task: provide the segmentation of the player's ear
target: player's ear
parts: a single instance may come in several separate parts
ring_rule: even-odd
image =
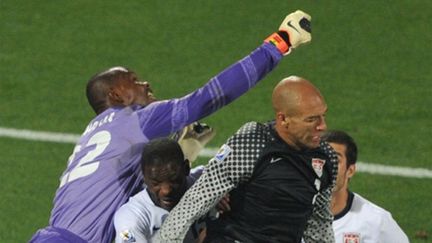
[[[281,112],[277,112],[276,118],[277,120],[281,125],[282,126],[286,128],[289,126],[289,117],[286,116],[286,115]]]
[[[185,159],[184,164],[184,171],[186,176],[188,176],[190,173],[191,168],[190,164],[191,164],[188,159]]]
[[[108,100],[111,105],[116,105],[123,104],[124,102],[124,101],[120,92],[116,87],[110,87],[110,89],[108,93]]]
[[[351,164],[347,169],[347,174],[348,178],[349,178],[353,177],[356,171],[356,166],[355,164]]]

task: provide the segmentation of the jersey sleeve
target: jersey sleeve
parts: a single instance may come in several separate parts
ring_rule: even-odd
[[[332,225],[333,220],[333,216],[331,210],[331,196],[333,188],[336,182],[337,175],[338,169],[338,159],[336,154],[329,144],[323,141],[320,146],[330,159],[332,165],[331,178],[332,180],[330,186],[319,192],[316,197],[312,213],[310,217],[307,222],[306,228],[304,232],[303,239],[305,243],[319,242],[321,243],[334,242],[334,233]]]
[[[390,213],[387,212],[383,215],[380,227],[379,238],[379,242],[386,242],[409,243],[409,240],[407,236],[392,217]]]
[[[223,145],[215,156],[209,163],[205,171],[194,185],[188,190],[179,203],[171,212],[163,224],[159,235],[161,242],[181,242],[191,224],[202,216],[215,206],[224,195],[231,190],[241,182],[250,178],[252,174],[261,146],[257,143],[245,143],[251,135],[247,129],[248,124],[239,130],[234,136],[229,139],[227,143]],[[252,153],[246,152],[251,150]]]
[[[142,109],[137,112],[141,128],[144,134],[150,139],[165,136],[176,131],[193,122],[201,119],[213,113],[231,102],[253,87],[268,73],[278,64],[282,56],[276,47],[268,43],[264,43],[250,54],[224,70],[208,82],[202,87],[183,97],[179,98],[155,102]]]
[[[136,242],[140,242],[147,243],[148,239],[149,231],[145,231],[144,229],[148,229],[150,226],[149,219],[143,215],[138,214],[126,203],[121,207],[117,210],[114,216],[114,225],[116,233],[115,239],[115,243]]]

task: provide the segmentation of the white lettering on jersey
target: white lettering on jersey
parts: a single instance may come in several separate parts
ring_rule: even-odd
[[[61,188],[65,184],[72,181],[77,179],[91,174],[96,171],[99,166],[99,161],[93,161],[96,157],[103,153],[106,148],[109,144],[111,140],[111,134],[107,131],[103,130],[98,132],[91,137],[87,143],[85,147],[91,146],[92,145],[96,145],[94,149],[90,150],[71,170],[63,175],[61,179],[60,186]],[[74,159],[76,154],[81,150],[81,146],[77,145],[74,149],[73,154],[69,157],[68,166],[72,163]]]
[[[110,123],[112,122],[115,115],[115,112],[113,112],[100,119],[101,120],[97,120],[88,125],[82,136],[83,136],[91,132],[97,128],[98,127],[100,127],[105,124]]]

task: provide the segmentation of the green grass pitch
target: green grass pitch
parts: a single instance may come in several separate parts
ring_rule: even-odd
[[[117,1],[107,0],[83,1],[23,1],[1,0],[0,6],[0,127],[73,133],[80,134],[93,116],[85,98],[85,85],[90,76],[111,66],[124,65],[136,71],[140,77],[150,81],[157,96],[162,99],[182,96],[203,84],[211,77],[261,44],[263,39],[276,30],[287,13],[301,9],[312,15],[313,40],[310,45],[299,48],[282,60],[279,66],[255,88],[237,101],[205,120],[219,131],[210,147],[218,146],[243,123],[253,120],[264,121],[272,119],[270,96],[274,84],[284,77],[290,75],[302,76],[314,82],[321,90],[329,106],[327,118],[329,127],[348,131],[358,142],[360,149],[360,160],[381,164],[432,169],[432,134],[430,130],[432,95],[431,88],[432,32],[430,27],[432,12],[432,1],[421,0],[371,1],[316,0],[260,1],[173,1]],[[0,137],[0,242],[26,242],[37,229],[47,224],[54,194],[59,182],[59,177],[73,148],[73,144],[61,144],[20,140]],[[352,189],[379,205],[389,210],[413,242],[428,242],[415,236],[418,231],[426,231],[432,240],[431,179],[420,179],[373,175],[358,173],[352,181]]]

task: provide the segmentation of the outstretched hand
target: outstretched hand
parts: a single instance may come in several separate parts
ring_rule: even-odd
[[[287,32],[289,36],[289,40],[290,48],[296,48],[300,45],[311,41],[311,26],[310,24],[311,20],[311,16],[300,10],[298,10],[286,16],[279,28],[279,31],[283,31]]]

